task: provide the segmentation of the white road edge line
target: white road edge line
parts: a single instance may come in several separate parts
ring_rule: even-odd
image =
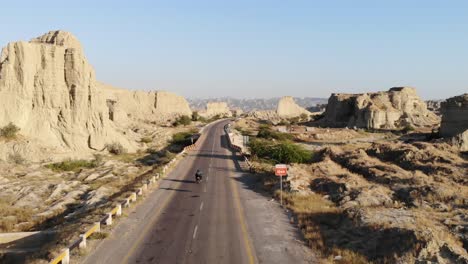
[[[198,226],[197,224],[194,230],[193,239],[195,239],[197,233],[198,227]]]
[[[200,206],[200,212],[203,208],[204,203],[202,202]]]

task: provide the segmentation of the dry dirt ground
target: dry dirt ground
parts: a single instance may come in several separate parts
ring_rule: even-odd
[[[314,160],[307,164],[292,164],[287,182],[286,200],[289,208],[296,212],[297,220],[309,241],[310,246],[322,252],[325,258],[330,262],[417,263],[421,261],[431,261],[437,263],[468,263],[468,158],[450,145],[440,140],[428,140],[416,132],[408,135],[386,132],[368,132],[360,130],[344,129],[308,128],[293,125],[290,131],[296,138],[298,144],[313,144],[315,151]],[[277,179],[271,174],[272,166],[264,163],[253,163],[257,172],[264,175],[263,185],[273,190],[277,188]],[[238,122],[238,126],[245,130],[255,130],[258,126],[251,120]]]
[[[115,155],[102,153],[98,160],[96,166],[88,168],[77,168],[72,171],[64,171],[48,168],[46,164],[16,164],[4,162],[0,163],[0,232],[10,232],[52,230],[60,232],[53,240],[65,244],[85,229],[87,225],[99,220],[113,205],[114,201],[128,196],[135,186],[140,184],[150,174],[156,173],[165,162],[169,161],[170,155],[166,154],[167,146],[174,133],[192,130],[196,124],[185,127],[158,127],[149,125],[145,127],[140,127],[137,131],[141,136],[141,153]],[[40,254],[33,256],[48,259],[47,251],[57,245],[53,244],[45,246]],[[2,246],[9,247],[22,246],[8,244]]]

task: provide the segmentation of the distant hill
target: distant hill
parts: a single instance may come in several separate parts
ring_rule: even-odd
[[[205,108],[208,102],[227,102],[230,108],[239,108],[244,111],[263,110],[276,110],[280,97],[266,99],[260,98],[244,99],[240,99],[228,97],[222,97],[220,98],[212,98],[208,99],[190,98],[188,100],[190,107],[194,110],[200,110]],[[314,107],[318,104],[326,104],[328,100],[327,98],[301,97],[303,98],[294,97],[295,102],[300,106],[304,108]]]

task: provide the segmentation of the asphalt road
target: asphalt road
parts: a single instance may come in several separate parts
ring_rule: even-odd
[[[154,191],[149,197],[116,226],[109,238],[101,242],[93,252],[84,259],[83,263],[286,263],[312,263],[314,259],[298,239],[297,231],[289,224],[288,219],[282,210],[262,196],[249,189],[249,181],[244,181],[241,166],[235,154],[229,149],[223,128],[227,121],[223,121],[208,126],[200,139],[200,143],[197,148],[191,151],[161,183],[158,190]],[[196,184],[194,176],[196,169],[202,170],[204,174],[203,182]]]

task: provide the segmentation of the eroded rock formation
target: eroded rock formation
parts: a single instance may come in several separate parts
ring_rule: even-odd
[[[111,93],[96,81],[94,70],[87,60],[79,42],[72,34],[62,31],[53,31],[27,42],[22,41],[10,43],[3,49],[0,58],[0,128],[11,122],[20,128],[21,137],[17,140],[4,142],[0,148],[0,159],[6,160],[8,150],[17,151],[29,160],[40,160],[49,158],[51,154],[67,152],[78,154],[89,153],[94,150],[102,150],[106,143],[118,142],[130,151],[137,149],[135,142],[129,138],[133,132],[118,128],[121,124],[115,120],[126,120],[131,114],[140,117],[147,117],[181,113],[187,114],[191,113],[187,103],[183,98],[164,92],[155,92],[149,93],[128,91]],[[117,94],[114,98],[108,94]]]
[[[468,151],[468,94],[464,94],[462,95],[450,98],[441,104],[442,122],[441,121],[440,134],[444,137],[454,137],[453,140],[455,144],[459,147],[461,151]]]
[[[359,94],[333,94],[329,99],[323,121],[326,125],[340,127],[355,127],[381,129],[398,129],[409,125],[418,127],[433,126],[439,122],[439,118],[432,112],[427,110],[425,102],[420,99],[414,88],[406,87],[394,87],[387,92],[383,92]]]
[[[104,98],[106,99],[109,111],[109,119],[117,123],[123,124],[127,124],[129,120],[134,119],[148,121],[164,122],[168,120],[173,119],[178,116],[183,115],[191,116],[192,112],[185,98],[169,92],[163,91],[137,91],[115,88],[104,84],[100,84]]]
[[[209,118],[217,115],[224,116],[232,116],[232,113],[226,102],[208,102],[205,110],[200,112],[199,114],[204,117]]]
[[[310,115],[310,112],[296,104],[294,100],[291,96],[286,96],[281,98],[278,104],[277,109],[276,111],[279,117],[284,118],[288,118],[297,117],[301,115],[302,114]]]

